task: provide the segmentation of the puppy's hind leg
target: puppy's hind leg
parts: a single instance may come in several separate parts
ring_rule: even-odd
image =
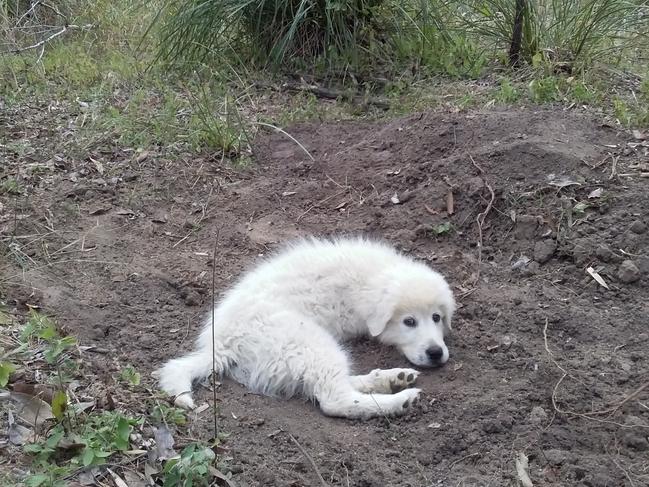
[[[207,377],[212,373],[212,345],[211,328],[206,325],[197,341],[197,349],[193,352],[182,357],[171,360],[152,374],[158,379],[161,389],[173,397],[175,405],[186,409],[191,409],[195,407],[191,392],[193,381]],[[217,374],[222,374],[227,367],[226,351],[216,343],[214,349],[214,364]]]
[[[350,376],[350,380],[353,387],[360,392],[369,393],[385,393],[389,394],[398,392],[414,385],[419,374],[416,370],[408,368],[395,368],[391,369],[376,369],[365,375]]]
[[[379,416],[398,416],[406,413],[408,409],[418,401],[421,390],[414,388],[406,389],[394,394],[369,394],[360,392],[354,388],[348,379],[346,383],[342,383],[335,389],[326,394],[318,395],[320,407],[324,414],[331,416],[343,417],[353,419],[362,419]]]

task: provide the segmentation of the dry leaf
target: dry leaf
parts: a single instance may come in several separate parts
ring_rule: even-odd
[[[197,415],[201,413],[209,408],[209,404],[207,403],[203,403],[202,405],[196,408],[193,412]]]
[[[10,394],[11,399],[17,404],[18,408],[17,414],[26,422],[34,426],[39,426],[49,419],[53,419],[54,417],[51,407],[48,403],[37,397],[28,394],[12,391]]]
[[[138,473],[131,470],[124,470],[122,474],[124,479],[127,483],[129,487],[144,487],[147,485],[145,481]]]
[[[595,271],[592,267],[588,267],[586,270],[593,278],[596,282],[606,289],[610,289],[609,287],[604,280],[599,274],[599,273]]]
[[[108,471],[113,478],[116,487],[129,487],[127,483],[118,475],[109,468],[105,469]]]
[[[99,174],[102,175],[104,174],[104,169],[103,165],[100,161],[96,160],[89,156],[90,161],[94,163],[96,169]]]
[[[136,161],[138,163],[140,163],[146,160],[149,156],[149,152],[147,151],[143,151],[137,156]]]
[[[94,401],[81,402],[75,403],[71,405],[71,407],[76,414],[78,414],[86,410],[95,406],[95,401],[93,400]]]
[[[525,454],[521,452],[518,456],[515,463],[518,477],[523,487],[533,487],[533,484],[531,480],[527,471],[528,469],[528,458]]]
[[[90,216],[101,215],[107,213],[112,208],[104,206],[100,206],[89,210],[89,214]]]
[[[90,468],[92,469],[82,471],[77,475],[77,479],[80,485],[85,486],[98,486],[96,479],[100,472],[98,468]]]
[[[579,182],[567,176],[557,176],[554,174],[550,174],[547,176],[548,184],[555,187],[562,188],[574,185],[582,185]]]
[[[154,430],[154,434],[156,445],[154,452],[155,457],[155,461],[168,459],[177,455],[173,448],[174,444],[174,439],[169,429],[164,425],[162,425]]]
[[[336,210],[340,210],[344,208],[347,205],[348,201],[343,201],[334,208]]]
[[[214,467],[210,465],[208,468],[210,472],[214,477],[223,481],[230,487],[235,487],[235,484],[227,477],[220,471]]]
[[[14,417],[11,411],[8,411],[8,432],[9,440],[12,444],[20,446],[27,443],[31,443],[35,439],[35,435],[34,431],[19,424],[15,422]]]
[[[598,198],[602,196],[603,192],[603,188],[598,188],[589,193],[588,198]]]
[[[649,134],[645,132],[643,132],[639,130],[633,130],[632,133],[634,138],[638,140],[644,140],[648,138],[649,138]]]
[[[25,382],[14,382],[12,388],[13,392],[26,394],[32,396],[38,397],[48,403],[51,404],[54,393],[55,392],[53,388],[40,384],[29,384]]]

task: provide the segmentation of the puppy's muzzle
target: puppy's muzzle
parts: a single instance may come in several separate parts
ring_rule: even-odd
[[[444,352],[442,348],[438,346],[430,346],[426,351],[426,355],[429,361],[431,367],[440,367],[446,363],[442,361],[444,354]]]

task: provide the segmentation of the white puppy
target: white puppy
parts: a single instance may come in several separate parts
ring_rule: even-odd
[[[351,375],[348,357],[339,344],[342,340],[368,334],[384,343],[396,346],[414,366],[435,367],[445,364],[449,356],[444,340],[445,332],[450,330],[455,304],[452,292],[442,276],[425,265],[408,258],[386,245],[362,239],[343,239],[332,241],[309,239],[296,243],[250,272],[230,290],[208,318],[197,343],[197,350],[183,357],[171,360],[155,373],[163,390],[176,397],[176,404],[186,408],[194,408],[191,392],[193,380],[207,377],[212,371],[212,316],[215,324],[214,357],[217,374],[226,374],[255,392],[275,396],[290,396],[299,393],[316,400],[326,415],[354,418],[401,414],[418,399],[420,389],[409,388],[419,373],[412,369],[375,370],[366,375]]]

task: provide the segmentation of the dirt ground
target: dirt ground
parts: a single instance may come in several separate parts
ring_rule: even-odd
[[[151,385],[150,371],[167,359],[188,350],[210,301],[213,240],[218,231],[216,292],[225,290],[243,270],[284,241],[299,235],[367,234],[384,238],[443,272],[455,289],[459,303],[448,366],[420,376],[424,399],[406,418],[351,421],[324,417],[313,405],[299,399],[285,401],[249,394],[239,385],[225,379],[218,390],[222,430],[230,433],[228,454],[239,486],[319,486],[314,469],[287,434],[293,435],[311,457],[329,486],[520,486],[514,462],[521,451],[529,456],[529,474],[535,486],[566,485],[597,487],[649,485],[649,388],[633,393],[649,380],[649,190],[647,143],[587,113],[557,109],[426,113],[392,121],[303,124],[286,129],[312,156],[280,132],[257,137],[253,164],[237,170],[217,159],[189,154],[170,161],[152,153],[136,154],[107,144],[81,160],[36,151],[18,175],[14,163],[0,170],[2,178],[19,176],[28,189],[20,198],[2,196],[0,228],[4,236],[15,235],[25,268],[9,257],[2,264],[2,286],[14,306],[40,305],[84,344],[110,353],[85,353],[91,369],[100,379],[116,372],[118,363],[133,363]],[[350,345],[358,371],[408,364],[396,351],[363,341]],[[212,434],[209,409],[193,419],[187,437],[209,438]],[[585,270],[589,267],[608,284],[606,290]],[[39,135],[35,128],[14,134],[16,138]],[[212,400],[206,389],[198,394],[199,403]],[[127,404],[128,394],[116,395]]]

